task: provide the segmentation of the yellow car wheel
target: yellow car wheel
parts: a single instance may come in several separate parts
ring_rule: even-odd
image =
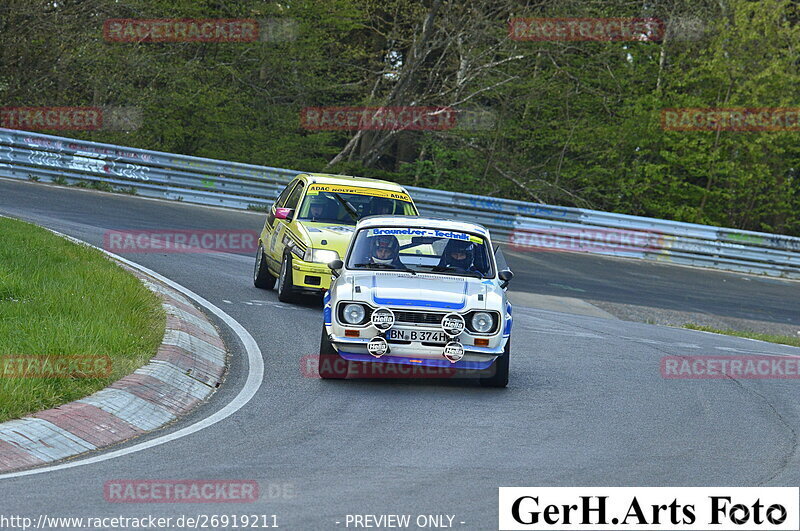
[[[263,289],[271,289],[274,287],[276,279],[268,270],[266,259],[262,245],[260,243],[257,252],[254,270],[254,277],[253,282],[255,287]]]
[[[293,288],[291,255],[287,253],[282,260],[280,275],[277,282],[278,299],[282,302],[293,302],[296,298],[296,294]]]

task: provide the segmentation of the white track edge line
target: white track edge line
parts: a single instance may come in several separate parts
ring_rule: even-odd
[[[225,419],[246,405],[254,396],[263,382],[264,364],[261,351],[252,335],[239,323],[225,312],[193,291],[141,265],[75,238],[47,228],[42,227],[73,242],[94,248],[115,259],[135,269],[160,281],[190,298],[205,308],[226,324],[238,337],[244,346],[248,359],[248,372],[246,382],[238,394],[220,410],[197,422],[172,433],[122,449],[96,456],[52,466],[0,475],[0,480],[34,475],[102,462],[149,449],[196,433]]]

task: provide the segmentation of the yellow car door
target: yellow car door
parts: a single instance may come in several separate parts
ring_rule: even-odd
[[[291,193],[296,187],[300,181],[296,179],[286,186],[270,209],[264,227],[262,239],[262,243],[267,259],[269,270],[276,271],[280,266],[280,259],[283,250],[280,245],[279,233],[285,225],[277,216],[279,213],[278,209],[284,207]]]
[[[274,219],[269,250],[270,262],[274,271],[279,272],[284,255],[286,247],[284,243],[287,232],[292,230],[292,220],[296,217],[298,205],[305,191],[305,184],[302,179],[298,179],[285,199],[281,204],[276,203],[273,215]]]

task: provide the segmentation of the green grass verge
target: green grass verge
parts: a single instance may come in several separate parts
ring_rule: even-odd
[[[165,316],[159,299],[136,278],[109,260],[97,250],[72,243],[35,225],[0,217],[0,359],[0,410],[0,421],[8,420],[84,397],[104,387],[146,363],[156,352],[164,334]],[[111,358],[111,374],[106,377],[88,377],[77,374],[59,378],[19,377],[7,367],[24,357],[45,356],[54,362],[63,357],[106,356]]]
[[[800,347],[800,337],[795,337],[772,334],[759,333],[743,331],[717,329],[712,327],[689,324],[683,324],[684,328],[721,334],[732,336],[742,337],[764,341],[768,342]]]

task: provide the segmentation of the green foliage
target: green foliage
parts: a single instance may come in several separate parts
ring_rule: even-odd
[[[799,147],[794,132],[680,132],[661,129],[661,109],[676,107],[778,107],[798,104],[798,10],[792,0],[660,0],[646,4],[614,0],[560,0],[556,2],[519,2],[515,0],[442,1],[427,35],[422,25],[440,0],[300,0],[280,3],[250,0],[236,2],[140,0],[126,2],[9,0],[0,9],[0,97],[6,106],[103,105],[140,108],[144,123],[135,131],[67,132],[76,137],[143,148],[310,171],[332,171],[388,179],[412,185],[750,229],[800,235]],[[301,108],[328,105],[453,105],[459,109],[484,109],[496,118],[496,126],[475,130],[383,132],[310,131],[300,128]],[[191,18],[285,18],[297,22],[297,39],[248,43],[119,43],[103,41],[102,24],[108,18]],[[507,39],[508,18],[513,17],[657,17],[668,22],[666,38],[655,42],[526,42]]]
[[[695,330],[708,332],[725,335],[749,338],[767,342],[782,344],[798,347],[800,347],[800,337],[796,337],[747,331],[725,329],[721,329],[689,323],[682,326],[685,328]]]
[[[146,363],[155,353],[163,335],[165,318],[158,298],[131,275],[109,260],[100,251],[72,243],[45,230],[16,220],[0,217],[0,232],[4,236],[0,250],[0,368],[12,366],[27,358],[42,357],[53,360],[75,357],[110,356],[112,372],[106,377],[78,375],[55,377],[0,377],[0,422],[81,398],[101,389]]]

